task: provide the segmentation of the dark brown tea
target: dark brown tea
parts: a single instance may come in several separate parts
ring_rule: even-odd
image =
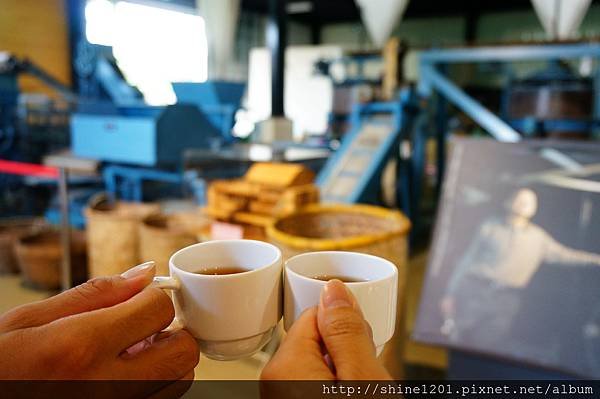
[[[240,267],[234,266],[225,266],[221,267],[207,267],[193,273],[196,274],[211,275],[221,275],[236,274],[245,272],[249,271]]]
[[[368,280],[351,277],[340,275],[334,275],[322,274],[320,275],[312,276],[313,279],[321,280],[323,281],[327,281],[335,279],[339,280],[345,283],[364,282]]]

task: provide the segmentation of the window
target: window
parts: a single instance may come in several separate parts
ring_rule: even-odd
[[[112,46],[114,56],[118,65],[129,84],[136,86],[142,93],[147,103],[151,105],[162,105],[176,103],[176,97],[171,85],[172,82],[203,82],[207,80],[207,43],[204,20],[192,10],[189,11],[177,8],[169,9],[141,3],[125,1],[111,2],[107,0],[89,0],[86,6],[86,37],[91,43]]]

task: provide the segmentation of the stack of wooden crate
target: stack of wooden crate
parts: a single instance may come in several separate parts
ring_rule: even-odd
[[[244,177],[240,179],[214,181],[209,185],[206,213],[219,221],[237,225],[243,228],[245,237],[260,238],[264,233],[264,228],[270,224],[276,217],[296,211],[308,204],[319,202],[319,190],[313,183],[314,179],[314,173],[302,165],[296,164],[272,163],[256,163],[249,169]]]

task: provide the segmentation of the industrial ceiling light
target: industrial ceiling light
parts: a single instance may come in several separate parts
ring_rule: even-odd
[[[591,0],[531,0],[535,11],[545,31],[548,38],[552,40],[562,40],[574,38],[581,23],[591,3]]]
[[[374,44],[378,47],[382,47],[390,36],[393,30],[402,17],[406,9],[409,0],[355,0],[360,9],[363,22]]]

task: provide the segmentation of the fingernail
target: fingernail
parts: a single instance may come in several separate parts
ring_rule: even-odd
[[[347,289],[344,284],[339,280],[334,279],[327,282],[321,293],[321,303],[324,308],[348,307],[352,307],[352,300]]]
[[[146,275],[150,270],[154,269],[155,265],[155,261],[149,261],[136,266],[128,270],[121,274],[121,277],[125,279],[132,279],[141,275]]]

